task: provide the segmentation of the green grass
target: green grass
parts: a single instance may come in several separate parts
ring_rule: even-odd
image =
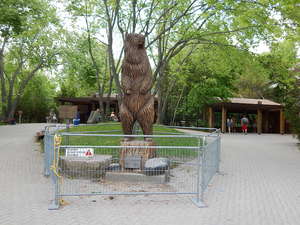
[[[154,140],[156,146],[174,146],[174,148],[168,149],[157,149],[156,153],[162,157],[167,157],[172,156],[179,157],[184,158],[182,157],[194,158],[197,154],[196,150],[184,149],[175,146],[198,146],[199,142],[198,138],[192,137],[156,137],[152,139]],[[120,146],[120,143],[123,137],[103,136],[63,136],[62,145],[69,145],[92,146]],[[71,127],[68,131],[64,130],[60,132],[82,133],[105,134],[123,134],[120,123],[114,122],[115,123],[109,122],[111,123],[103,123],[95,125],[89,126],[85,126]],[[159,125],[155,125],[153,131],[154,135],[174,135],[178,134],[179,135],[184,133],[174,129]],[[116,148],[111,148],[107,147],[109,148],[95,149],[95,154],[110,154],[114,156],[118,157],[120,149]],[[140,130],[137,134],[143,134]]]

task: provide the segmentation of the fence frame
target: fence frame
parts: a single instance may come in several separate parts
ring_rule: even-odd
[[[93,136],[112,137],[110,136],[119,137],[148,137],[153,138],[157,137],[161,138],[166,137],[191,137],[198,138],[198,147],[192,147],[193,149],[197,148],[198,152],[197,161],[197,188],[196,192],[124,192],[102,193],[72,194],[60,194],[60,178],[57,169],[54,164],[54,163],[59,161],[59,155],[55,153],[58,148],[63,148],[82,147],[86,148],[91,147],[120,148],[120,146],[89,146],[55,145],[55,138],[59,130],[69,128],[64,125],[51,125],[45,127],[44,146],[45,153],[44,156],[44,175],[49,176],[50,174],[54,189],[53,199],[48,208],[50,210],[54,210],[59,209],[61,197],[66,196],[83,196],[106,195],[181,195],[195,195],[195,198],[190,199],[198,208],[207,207],[204,201],[204,193],[209,183],[215,174],[219,172],[220,157],[221,149],[221,134],[220,129],[213,128],[189,127],[167,126],[168,128],[183,129],[202,131],[210,131],[210,133],[196,134],[182,134],[172,135],[168,134],[160,135],[140,135],[136,134],[134,135],[112,134],[96,134],[96,132],[63,132],[59,134],[62,136]],[[209,165],[207,161],[210,153],[213,157],[213,165]],[[209,137],[215,139],[210,143],[206,142]],[[162,146],[163,148],[170,147],[174,148],[174,146]],[[159,146],[155,146],[155,148],[159,148]],[[135,147],[141,147],[140,145]]]

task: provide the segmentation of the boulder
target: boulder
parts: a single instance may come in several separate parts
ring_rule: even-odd
[[[65,175],[69,176],[73,178],[97,178],[102,177],[105,173],[106,168],[110,165],[112,160],[112,156],[110,155],[94,155],[96,156],[90,158],[80,157],[72,157],[60,156],[60,160],[59,164],[62,174]]]
[[[164,174],[168,169],[169,171],[170,165],[170,160],[166,158],[151,158],[146,161],[144,167],[144,174],[151,176],[156,175]]]

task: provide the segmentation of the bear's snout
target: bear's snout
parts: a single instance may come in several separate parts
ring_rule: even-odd
[[[144,48],[144,41],[139,41],[138,44],[138,48]]]

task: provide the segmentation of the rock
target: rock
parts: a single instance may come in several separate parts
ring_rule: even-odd
[[[65,175],[69,176],[73,178],[97,178],[102,177],[105,173],[105,169],[110,165],[112,160],[112,156],[110,155],[95,155],[94,157],[90,158],[76,157],[72,157],[60,156],[60,162],[59,164],[62,174]]]
[[[164,174],[166,170],[168,170],[170,166],[170,160],[166,158],[151,158],[146,161],[144,167],[144,174],[152,176],[150,175],[157,175]]]
[[[119,163],[111,163],[107,168],[106,166],[106,170],[109,171],[118,171],[122,168],[121,167]]]

